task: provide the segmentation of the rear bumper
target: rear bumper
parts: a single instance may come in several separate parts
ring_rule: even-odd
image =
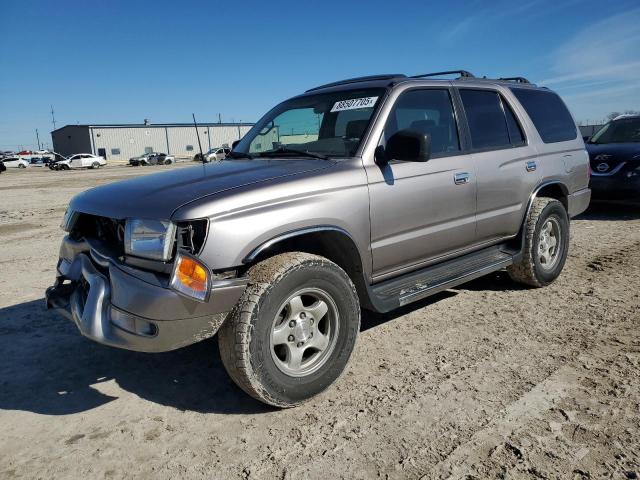
[[[627,176],[625,171],[617,174],[609,176],[592,176],[590,186],[593,192],[593,199],[600,201],[629,201],[635,203],[640,202],[640,175]]]
[[[569,217],[574,217],[585,211],[588,207],[590,202],[591,196],[591,191],[588,187],[568,195],[568,211]]]
[[[173,350],[202,340],[214,335],[242,294],[246,286],[246,279],[239,279],[214,281],[208,303],[204,303],[189,299],[170,289],[154,274],[117,264],[90,247],[86,242],[75,242],[67,237],[63,242],[56,283],[46,291],[47,308],[59,308],[73,321],[84,336],[102,344],[131,350],[147,352],[159,352]]]

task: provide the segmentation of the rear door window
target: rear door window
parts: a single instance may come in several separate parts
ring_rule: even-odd
[[[465,111],[470,132],[472,145],[472,149],[486,149],[511,147],[511,142],[505,116],[499,95],[496,91],[488,90],[460,89],[460,94]]]
[[[567,108],[558,95],[550,91],[519,88],[510,88],[524,108],[538,131],[544,143],[553,143],[573,140],[577,138],[577,127]]]
[[[522,129],[511,108],[504,98],[500,97],[503,107],[506,118],[509,136],[513,146],[520,146],[525,144],[525,138]]]

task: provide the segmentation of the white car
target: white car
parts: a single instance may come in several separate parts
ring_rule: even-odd
[[[2,161],[7,168],[26,168],[31,165],[28,159],[26,159],[18,157],[9,157],[2,160]]]
[[[96,169],[106,165],[106,161],[103,157],[90,154],[75,154],[68,158],[69,159],[59,161],[53,164],[53,169],[58,170],[65,170],[81,168],[91,168]]]
[[[214,162],[219,161],[225,159],[230,152],[232,150],[228,147],[216,147],[218,148],[213,148],[208,151],[204,153],[205,161],[208,162]],[[194,161],[201,161],[202,157],[199,153],[194,156]]]

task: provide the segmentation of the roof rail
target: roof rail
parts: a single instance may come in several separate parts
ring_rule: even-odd
[[[473,74],[465,70],[453,70],[451,71],[446,71],[430,73],[411,76],[410,78],[420,78],[438,76],[453,74],[458,74],[462,78],[476,78]]]
[[[531,82],[527,79],[523,77],[517,76],[519,77],[504,77],[498,78],[498,80],[503,81],[512,81],[517,83],[530,84]]]
[[[366,81],[383,80],[398,78],[406,78],[406,75],[402,74],[384,74],[380,75],[374,75],[358,77],[343,80],[321,85],[307,90],[305,91],[308,92],[340,85],[362,82]]]

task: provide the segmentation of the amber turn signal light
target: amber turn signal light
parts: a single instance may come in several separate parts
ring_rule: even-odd
[[[178,254],[175,263],[171,279],[170,286],[177,291],[183,294],[201,301],[206,301],[209,291],[209,275],[208,270],[205,265],[193,257],[182,254]]]

